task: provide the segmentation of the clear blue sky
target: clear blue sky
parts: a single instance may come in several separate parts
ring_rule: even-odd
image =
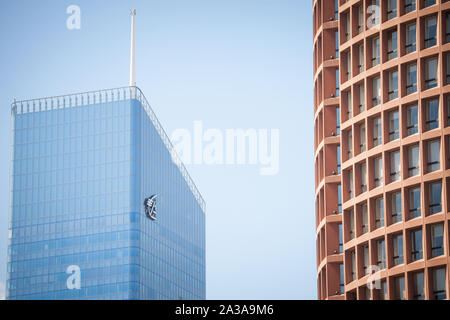
[[[9,198],[10,104],[14,98],[19,100],[123,86],[128,85],[130,21],[129,9],[136,8],[137,84],[144,92],[169,135],[173,130],[181,128],[192,130],[194,120],[202,120],[204,128],[230,129],[239,128],[280,129],[280,172],[274,176],[260,176],[258,166],[188,165],[188,169],[207,203],[207,299],[316,299],[316,293],[312,72],[312,5],[310,0],[157,0],[138,1],[100,0],[49,0],[31,1],[1,1],[0,14],[0,103],[0,148],[5,151],[0,154],[0,282],[5,282],[6,266],[6,235]],[[66,8],[73,4],[81,7],[81,30],[70,31],[66,27]]]

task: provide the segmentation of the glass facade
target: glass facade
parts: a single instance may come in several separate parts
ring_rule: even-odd
[[[448,266],[449,247],[450,179],[450,93],[447,89],[450,84],[450,0],[338,0],[338,21],[331,20],[332,10],[328,0],[313,1],[313,25],[314,117],[315,139],[314,143],[316,232],[315,237],[317,256],[316,264],[318,295],[319,300],[447,299],[450,282]],[[381,288],[368,290],[365,274],[367,270],[367,257],[371,264],[387,270],[380,275]],[[343,224],[342,255],[336,256],[337,224]],[[344,264],[345,278],[344,292],[339,293],[338,264]],[[334,97],[335,74],[341,72],[340,82],[341,98]],[[342,152],[341,174],[336,178],[336,149]],[[333,37],[336,33],[341,41],[337,48],[342,58],[336,59]],[[335,206],[338,200],[343,214],[335,215]],[[343,133],[340,138],[335,138],[334,130],[339,127]],[[340,108],[340,118],[334,117],[333,111]],[[336,185],[342,185],[342,192],[336,191]],[[364,247],[369,244],[369,253]]]
[[[8,261],[7,299],[205,299],[205,209],[204,202],[184,168],[173,153],[170,143],[142,93],[136,88],[124,88],[107,91],[17,103],[13,105],[13,129]],[[146,217],[144,199],[156,195],[157,221]],[[71,265],[80,269],[80,287],[73,289],[67,280],[73,275],[66,272]]]

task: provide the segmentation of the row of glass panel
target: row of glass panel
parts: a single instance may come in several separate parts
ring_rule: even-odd
[[[373,148],[389,142],[397,140],[402,136],[404,138],[419,133],[419,128],[422,128],[421,133],[440,128],[441,125],[439,105],[439,99],[430,99],[423,102],[421,115],[419,115],[419,109],[416,103],[404,107],[404,112],[406,112],[405,121],[401,121],[399,110],[395,109],[387,112],[385,119],[388,130],[388,135],[384,136],[382,116],[380,115],[369,118],[367,123],[370,127],[370,134],[366,129],[366,121],[359,123],[354,126],[354,130],[358,130],[359,142],[353,140],[353,128],[344,131],[343,141],[346,152],[344,157],[339,153],[341,156],[337,158],[339,170],[341,163],[341,159],[348,160],[354,156],[354,147],[356,146],[357,154],[361,153]],[[447,118],[443,125],[450,126],[450,99],[446,99],[447,112]],[[423,124],[419,124],[419,119],[423,119]],[[367,143],[369,135],[370,137],[369,144]],[[341,134],[339,126],[338,134]],[[339,107],[336,111],[339,112]]]
[[[345,104],[346,114],[345,120],[352,118],[353,114],[361,113],[366,110],[366,91],[364,82],[356,84],[354,94],[352,94],[352,88],[343,92],[343,103]],[[436,55],[431,57],[423,58],[423,67],[421,71],[423,78],[422,90],[426,90],[438,87],[438,68],[439,60]],[[417,62],[411,62],[405,65],[399,66],[405,70],[405,96],[418,92],[418,73]],[[386,72],[385,80],[388,88],[387,95],[384,100],[386,102],[399,98],[399,81],[398,72],[397,68]],[[371,107],[376,107],[382,103],[382,92],[381,77],[378,75],[367,80],[368,85],[371,85],[372,95],[368,105]],[[450,83],[450,53],[444,54],[446,70],[445,77],[442,82],[444,86]],[[339,69],[336,69],[336,96],[339,96]],[[357,108],[353,108],[353,101],[357,102]]]
[[[401,159],[401,153],[399,149],[386,153],[385,160],[389,169],[387,173],[389,176],[384,179],[383,160],[382,155],[369,159],[369,164],[373,173],[373,181],[368,181],[367,161],[355,165],[354,169],[359,171],[356,177],[356,185],[355,182],[355,176],[353,167],[345,170],[344,175],[344,184],[346,184],[348,193],[343,199],[344,202],[351,199],[358,195],[367,191],[381,186],[385,183],[385,185],[402,180],[402,175],[406,179],[420,175],[421,172],[419,144],[415,144],[405,147],[404,157],[407,157],[404,162]],[[424,142],[425,153],[424,157],[426,160],[426,166],[423,171],[423,174],[428,174],[442,169],[441,162],[441,149],[440,138],[432,140],[428,140]],[[408,166],[406,170],[402,174],[402,162]],[[450,154],[450,138],[447,139],[448,147],[447,154]],[[340,155],[340,147],[337,145],[337,154]],[[340,171],[338,166],[338,172]]]
[[[409,188],[405,189],[403,197],[400,190],[391,192],[386,195],[386,201],[389,201],[388,211],[385,210],[385,198],[381,196],[373,199],[372,213],[370,214],[373,218],[372,230],[369,230],[369,216],[368,207],[366,202],[358,205],[358,220],[361,224],[358,230],[355,229],[355,214],[353,209],[346,211],[344,217],[347,221],[348,225],[348,237],[346,242],[356,237],[383,227],[386,225],[386,218],[389,225],[417,218],[422,217],[421,186],[414,186]],[[436,214],[443,211],[443,190],[441,181],[435,181],[426,184],[426,192],[424,196],[426,202],[425,213],[427,216]],[[338,195],[342,194],[340,184],[338,187]],[[339,213],[342,209],[342,206],[339,202],[338,209]],[[403,208],[403,203],[407,207]]]
[[[398,16],[397,4],[397,0],[387,0],[386,6],[384,8],[386,12],[385,19],[381,19],[380,14],[383,13],[379,10],[380,6],[380,0],[367,0],[367,12],[369,19],[365,19],[365,16],[362,3],[359,5],[353,7],[356,14],[356,18],[353,23],[354,23],[356,28],[352,29],[356,31],[356,33],[352,35],[351,29],[350,12],[348,11],[343,13],[341,17],[344,32],[342,39],[345,42],[349,40],[352,36],[356,36],[364,31],[366,26],[368,30],[382,22],[390,20]],[[416,0],[404,0],[403,9],[403,14],[406,14],[416,10]],[[436,22],[429,21],[431,22],[425,22],[425,34],[431,36],[429,38],[436,35]],[[431,6],[436,4],[436,0],[421,0],[422,1],[421,9]],[[335,19],[338,19],[338,3],[337,5],[338,0],[335,0]],[[425,40],[428,38],[425,35]]]

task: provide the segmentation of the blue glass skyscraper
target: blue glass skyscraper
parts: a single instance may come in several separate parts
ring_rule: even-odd
[[[205,204],[195,185],[183,165],[178,159],[168,138],[142,92],[136,87],[123,88],[17,102],[12,105],[12,133],[11,190],[8,250],[7,299],[205,299]]]

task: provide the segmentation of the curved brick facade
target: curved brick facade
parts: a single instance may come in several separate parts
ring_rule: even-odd
[[[448,299],[449,278],[450,158],[450,0],[335,0],[313,0],[315,161],[316,179],[316,226],[318,299]],[[380,270],[381,279],[374,290],[367,289],[367,283],[371,270]]]

